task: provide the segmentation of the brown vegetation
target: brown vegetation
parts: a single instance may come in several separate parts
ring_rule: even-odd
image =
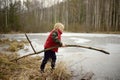
[[[16,40],[10,40],[7,38],[3,39],[0,39],[0,44],[7,44],[9,46],[7,50],[13,52],[17,51],[24,48],[24,44],[27,44],[29,42],[25,40],[18,41]]]
[[[11,41],[7,38],[3,38],[5,39],[0,39],[0,44],[4,43],[2,44],[6,43],[9,43]]]
[[[71,75],[71,74],[67,69],[65,66],[65,64],[61,62],[57,64],[56,68],[52,73],[50,70],[50,65],[47,66],[45,72],[46,73],[41,74],[39,71],[40,60],[42,59],[42,58],[38,56],[34,57],[29,57],[22,59],[17,62],[10,62],[10,60],[14,58],[18,57],[20,56],[16,53],[7,54],[3,53],[0,53],[0,79],[5,80],[47,80],[45,79],[50,80],[69,80]]]

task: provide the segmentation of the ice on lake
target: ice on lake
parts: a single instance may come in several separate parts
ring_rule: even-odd
[[[69,69],[74,73],[75,77],[73,77],[73,80],[78,80],[82,77],[80,76],[84,74],[87,72],[91,71],[95,74],[93,78],[93,80],[120,80],[120,61],[119,63],[120,57],[120,35],[118,34],[99,34],[81,33],[63,33],[62,36],[62,42],[66,44],[73,44],[87,46],[93,47],[105,50],[111,53],[109,54],[111,55],[107,55],[103,53],[96,51],[87,49],[72,47],[74,48],[60,48],[58,53],[56,53],[57,55],[58,61],[63,61],[67,64]],[[39,50],[45,49],[43,47],[46,39],[49,34],[49,32],[47,33],[29,33],[28,36],[30,39],[36,51],[41,51]],[[6,34],[5,36],[9,38],[13,39],[22,40],[27,38],[23,35],[25,34]],[[18,52],[22,55],[25,55],[30,53],[33,52],[32,47],[31,49],[30,45],[26,45],[25,48],[25,50],[21,50]],[[41,53],[40,56],[43,56],[43,53]]]

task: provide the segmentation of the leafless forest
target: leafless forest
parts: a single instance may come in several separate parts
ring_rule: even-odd
[[[61,0],[22,0],[24,1],[18,0],[0,0],[0,32],[2,33],[14,31],[17,32],[17,31],[22,32],[47,32],[53,28],[54,23],[58,22],[62,22],[65,26],[65,31],[76,32],[119,32],[120,30],[120,0]]]

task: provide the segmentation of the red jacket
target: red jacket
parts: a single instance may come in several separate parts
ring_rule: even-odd
[[[57,32],[57,38],[60,42],[61,44],[61,38],[62,30],[61,32],[58,28],[58,30],[52,30],[49,35],[45,43],[44,48],[48,48],[60,45],[60,44],[55,42],[52,36],[54,32]],[[54,48],[54,49],[51,50],[57,52],[58,52],[58,48]]]

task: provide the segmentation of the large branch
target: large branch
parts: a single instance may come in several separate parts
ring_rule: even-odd
[[[31,46],[35,54],[36,54],[36,52],[33,46],[26,33],[25,34],[25,35]]]
[[[53,47],[41,50],[41,51],[36,52],[36,54],[34,53],[29,54],[15,59],[11,60],[12,61],[16,61],[23,58],[34,55],[42,53],[42,52],[50,50],[56,48],[60,47],[61,46],[57,46]],[[78,47],[83,48],[90,49],[94,50],[99,51],[106,54],[111,54],[109,52],[99,49],[91,47],[82,46],[78,45],[67,45],[64,47]]]
[[[50,50],[56,48],[60,47],[61,46],[56,46],[42,50],[38,52],[36,52],[32,44],[31,43],[31,42],[28,37],[26,33],[25,35],[26,37],[30,44],[30,45],[32,48],[34,52],[34,53],[29,54],[15,59],[11,60],[12,61],[16,61],[22,58],[23,58],[33,55],[42,53],[42,52]],[[109,52],[99,49],[91,47],[82,46],[78,45],[67,45],[64,47],[78,47],[90,49],[102,52],[106,54],[111,54]]]
[[[98,51],[102,52],[106,54],[110,54],[110,53],[104,50],[96,48],[86,46],[76,45],[66,45],[66,47],[79,47],[89,49]]]

